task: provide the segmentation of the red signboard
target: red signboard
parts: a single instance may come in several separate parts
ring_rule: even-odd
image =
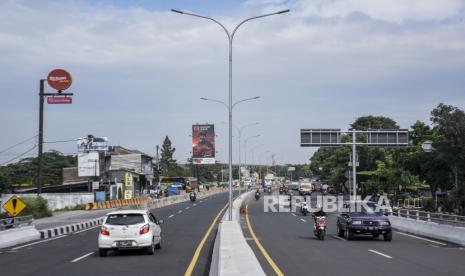
[[[65,90],[66,89],[70,87],[72,83],[72,78],[70,74],[66,71],[62,69],[56,69],[52,71],[48,74],[47,81],[49,85],[49,86],[59,91]]]
[[[47,103],[50,104],[72,104],[72,98],[70,97],[48,97],[47,99]]]

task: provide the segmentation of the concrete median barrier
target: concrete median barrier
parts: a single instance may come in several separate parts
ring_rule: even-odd
[[[0,231],[0,248],[4,248],[14,246],[18,244],[25,243],[36,240],[40,238],[40,233],[33,225]]]
[[[406,218],[394,216],[389,217],[393,228],[400,231],[423,236],[458,244],[465,246],[465,227],[456,227],[449,225],[439,224],[434,222],[430,222],[413,219]]]
[[[246,275],[255,276],[266,275],[263,270],[258,260],[245,239],[240,224],[240,209],[247,197],[251,195],[253,191],[243,194],[234,200],[232,211],[232,221],[227,221],[228,213],[228,209],[224,215],[222,221],[219,225],[213,251],[209,276],[242,275]]]

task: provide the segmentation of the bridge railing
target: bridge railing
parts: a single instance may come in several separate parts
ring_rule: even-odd
[[[465,216],[461,216],[453,214],[443,213],[434,213],[425,211],[408,209],[393,209],[393,215],[399,217],[414,219],[420,221],[432,222],[440,224],[452,225],[453,226],[465,227]]]
[[[33,221],[33,219],[32,215],[28,215],[30,216],[26,216],[10,218],[0,219],[0,231],[7,230],[12,228],[16,228],[24,226],[31,225]]]

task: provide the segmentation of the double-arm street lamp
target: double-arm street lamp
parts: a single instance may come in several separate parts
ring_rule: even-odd
[[[236,33],[239,27],[245,23],[251,20],[257,19],[273,15],[281,14],[289,12],[289,9],[284,10],[276,12],[248,18],[240,22],[231,32],[222,24],[218,21],[210,17],[195,14],[183,11],[173,9],[170,11],[180,14],[184,15],[188,15],[212,21],[219,25],[225,32],[227,36],[229,44],[229,104],[224,106],[228,107],[229,115],[229,207],[228,218],[231,222],[232,218],[232,111],[233,107],[232,98],[232,50],[233,40]],[[238,104],[239,102],[234,103]]]
[[[245,141],[243,147],[244,145],[244,157],[245,161],[244,162],[247,167],[247,149],[248,141],[251,139],[260,137],[260,135],[252,135],[254,136],[249,136]]]
[[[233,128],[234,126],[238,132],[238,168],[239,174],[238,172],[239,178],[239,184],[241,181],[241,175],[240,171],[241,165],[241,142],[242,132],[245,128],[258,125],[261,124],[258,122],[254,122],[256,123],[252,123],[244,125],[240,127],[238,127],[233,124]],[[226,124],[228,124],[225,122],[220,122]]]

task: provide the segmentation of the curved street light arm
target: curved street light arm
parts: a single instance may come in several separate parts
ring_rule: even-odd
[[[218,21],[210,17],[200,15],[187,12],[181,11],[182,10],[171,9],[171,11],[176,13],[188,15],[205,19],[210,20],[218,24],[224,30],[227,35],[229,40],[232,40],[232,37],[227,28],[222,24]]]
[[[232,106],[233,109],[237,104],[247,101],[258,99],[260,98],[260,96],[257,96],[249,98],[239,100],[235,102]]]
[[[244,20],[237,25],[234,29],[232,33],[230,38],[231,40],[234,38],[235,34],[239,28],[240,26],[249,21],[252,20],[269,16],[274,15],[285,13],[289,12],[290,10],[288,9],[280,11],[271,13],[270,13],[258,16],[251,17],[247,19]]]
[[[218,100],[207,98],[202,97],[201,99],[200,97],[201,100],[214,102],[219,103],[223,105],[228,109],[229,109],[229,107],[225,102]]]

